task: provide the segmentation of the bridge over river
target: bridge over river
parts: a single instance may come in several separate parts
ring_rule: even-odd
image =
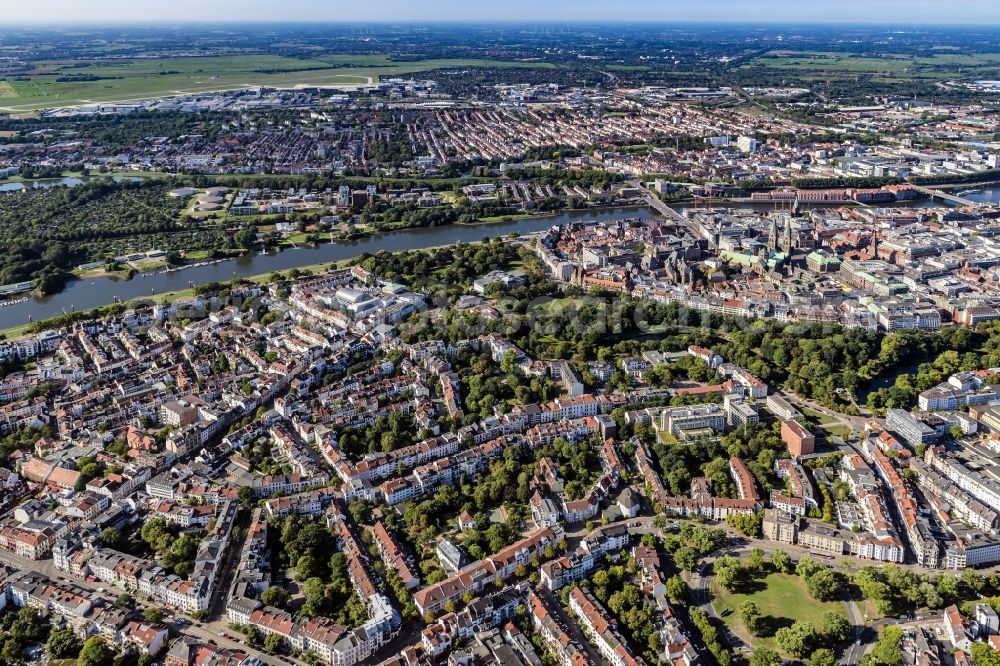
[[[914,189],[934,199],[938,199],[956,204],[960,206],[974,206],[979,205],[975,202],[964,198],[938,189],[916,185],[911,185]]]

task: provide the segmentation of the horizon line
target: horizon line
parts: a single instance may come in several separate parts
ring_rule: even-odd
[[[349,20],[329,19],[276,21],[265,19],[191,19],[174,20],[106,19],[63,21],[42,19],[13,22],[0,29],[1,33],[17,28],[34,27],[67,28],[83,26],[91,27],[112,26],[156,27],[187,27],[192,25],[221,26],[230,25],[253,26],[356,26],[366,25],[377,26],[444,26],[457,25],[496,26],[521,26],[540,25],[597,27],[610,24],[620,26],[677,25],[692,25],[778,27],[820,27],[824,26],[990,28],[1000,28],[1000,21],[983,23],[966,21],[952,22],[937,20],[920,21],[874,20],[858,21],[833,19],[782,21],[765,21],[734,19],[644,19],[640,18],[622,19],[609,18],[575,19],[570,20],[549,18],[525,20],[455,19],[442,18],[433,20],[413,19],[375,19]]]

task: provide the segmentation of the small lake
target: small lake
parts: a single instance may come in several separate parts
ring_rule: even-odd
[[[9,182],[0,184],[0,192],[10,192],[19,191],[27,189],[43,189],[61,186],[74,187],[99,177],[81,176],[83,177],[68,177],[45,179],[25,180],[21,181]],[[120,181],[127,180],[131,182],[141,182],[144,178],[137,176],[131,176],[127,177],[117,176],[111,176],[116,181]]]

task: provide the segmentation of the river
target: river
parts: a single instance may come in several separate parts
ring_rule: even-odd
[[[61,292],[44,298],[30,297],[27,301],[0,307],[0,329],[16,326],[48,318],[73,310],[84,310],[112,303],[116,297],[126,300],[186,289],[189,285],[229,280],[235,276],[249,276],[318,263],[347,259],[367,252],[394,251],[425,248],[461,242],[472,242],[513,232],[524,234],[542,230],[550,226],[576,221],[598,222],[633,217],[655,218],[658,214],[648,207],[635,208],[615,208],[592,211],[571,211],[556,215],[474,225],[457,225],[405,230],[376,235],[346,242],[324,243],[317,248],[303,247],[285,250],[276,254],[254,254],[170,273],[139,274],[131,280],[100,278],[70,281]],[[988,186],[965,195],[968,199],[983,203],[1000,201],[1000,187]],[[777,208],[773,203],[727,204],[719,201],[715,206],[749,209],[764,212]],[[45,181],[29,181],[33,187],[48,187],[60,184],[71,186],[83,181],[75,177]],[[938,202],[921,200],[905,203],[911,206],[940,206]],[[675,204],[674,208],[686,208],[696,204]],[[818,204],[804,207],[823,207]]]
[[[197,284],[229,280],[236,276],[251,276],[313,264],[343,260],[365,253],[426,248],[462,242],[473,242],[514,232],[524,234],[544,230],[550,226],[577,221],[595,222],[637,217],[650,218],[658,216],[652,209],[641,208],[614,208],[595,211],[571,211],[556,215],[474,225],[453,225],[397,231],[344,242],[323,243],[318,246],[288,249],[276,254],[253,254],[208,265],[192,267],[171,273],[154,273],[138,274],[132,279],[97,278],[69,281],[62,292],[42,298],[30,297],[27,301],[0,307],[0,329],[19,325],[52,317],[73,310],[84,310],[113,303],[115,298],[127,300],[189,288],[190,283]]]
[[[969,200],[978,203],[995,203],[1000,202],[1000,186],[995,185],[985,186],[974,191],[958,195]],[[957,194],[963,190],[950,190]]]

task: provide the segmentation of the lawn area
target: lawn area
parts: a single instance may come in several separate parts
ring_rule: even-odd
[[[394,61],[385,56],[348,56],[312,59],[303,59],[271,55],[219,56],[125,59],[113,61],[50,61],[41,63],[30,73],[9,78],[7,84],[0,92],[0,110],[16,112],[71,105],[149,98],[180,94],[238,89],[259,86],[291,87],[300,86],[353,86],[371,84],[383,76],[399,76],[445,68],[482,67],[508,68],[517,67],[548,68],[551,64],[470,59],[431,59],[419,61]]]
[[[530,213],[524,213],[520,214],[510,214],[495,216],[478,217],[478,221],[482,223],[490,223],[511,221],[515,220],[532,218],[534,215]]]
[[[807,407],[801,406],[797,406],[800,411],[805,415],[815,420],[820,423],[829,418],[827,415],[814,410]]]
[[[212,258],[212,252],[209,250],[193,250],[184,252],[184,257],[186,261],[190,262],[203,261]]]
[[[766,577],[749,583],[747,589],[734,593],[728,592],[719,586],[713,585],[713,607],[729,629],[757,647],[763,647],[780,652],[772,637],[750,637],[739,619],[738,608],[744,601],[751,600],[758,605],[763,615],[771,619],[772,632],[784,626],[789,626],[796,621],[807,621],[820,629],[823,625],[822,614],[828,610],[847,616],[841,602],[820,602],[810,596],[801,578],[797,575],[772,573]]]
[[[309,233],[305,232],[294,232],[284,237],[283,240],[286,244],[294,245],[306,243]]]
[[[130,265],[140,272],[162,269],[166,267],[166,260],[163,258],[150,258],[129,263]]]
[[[565,313],[570,314],[587,305],[601,305],[589,296],[581,296],[579,297],[568,297],[556,298],[540,303],[539,307],[546,312],[556,314]]]
[[[835,436],[845,440],[849,439],[851,434],[851,430],[845,426],[835,423],[820,424],[820,427],[831,436]]]

